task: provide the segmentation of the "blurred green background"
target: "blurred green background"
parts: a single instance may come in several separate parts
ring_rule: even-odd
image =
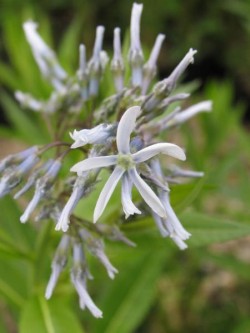
[[[101,332],[118,333],[141,332],[145,333],[214,332],[250,333],[250,220],[249,141],[250,93],[250,0],[217,1],[185,0],[144,1],[141,30],[141,37],[145,53],[149,52],[158,33],[166,33],[166,40],[159,59],[159,78],[166,77],[181,59],[190,47],[199,50],[194,64],[189,67],[183,80],[185,89],[193,91],[192,103],[207,99],[213,100],[214,108],[211,114],[202,115],[182,127],[177,134],[170,134],[168,140],[182,143],[187,149],[189,167],[198,170],[204,170],[206,174],[204,179],[172,189],[172,202],[181,220],[193,235],[188,250],[180,253],[169,241],[162,240],[155,230],[153,237],[147,232],[140,237],[133,228],[125,228],[130,237],[138,240],[139,247],[138,251],[112,245],[108,246],[109,256],[121,272],[115,281],[109,281],[102,271],[97,278],[92,293],[104,312],[104,320],[98,321],[79,311],[76,304],[68,300],[68,277],[64,277],[58,293],[49,305],[53,320],[74,322],[74,332]],[[120,25],[124,36],[128,31],[132,1],[83,0],[27,1],[1,0],[0,5],[0,55],[1,157],[20,146],[46,141],[35,115],[20,109],[12,95],[16,89],[30,92],[40,99],[49,95],[50,89],[41,78],[23,34],[22,22],[30,18],[39,23],[41,36],[55,49],[62,65],[72,74],[78,66],[78,44],[82,42],[86,43],[90,57],[97,24],[106,26],[104,48],[111,51],[113,28]],[[32,288],[29,272],[33,269],[27,262],[30,250],[39,246],[32,226],[20,226],[18,220],[18,209],[8,197],[0,202],[1,219],[0,278],[0,332],[66,332],[66,328],[54,331],[40,325],[37,329],[30,330],[27,323],[42,320],[39,305],[43,310],[47,303],[36,294],[42,293],[48,277],[50,263],[58,236],[53,237],[46,252],[35,258],[36,267],[46,267]],[[74,314],[74,321],[70,311],[66,311],[64,301]],[[18,246],[13,246],[18,239]]]

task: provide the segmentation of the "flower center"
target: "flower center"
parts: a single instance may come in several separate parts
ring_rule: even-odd
[[[126,170],[127,170],[135,166],[135,163],[131,155],[129,154],[119,154],[118,157],[117,164]]]

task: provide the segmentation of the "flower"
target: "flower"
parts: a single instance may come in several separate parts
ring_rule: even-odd
[[[132,9],[131,17],[130,34],[131,43],[130,48],[129,58],[132,71],[132,73],[131,82],[133,87],[140,87],[142,83],[143,73],[142,68],[143,70],[143,62],[144,58],[140,40],[140,21],[143,8],[143,5],[141,4],[134,3]]]
[[[106,269],[109,277],[112,279],[114,279],[116,273],[117,275],[118,271],[113,265],[112,265],[104,251],[104,244],[103,240],[98,238],[94,238],[87,230],[83,229],[79,231],[80,236],[85,244],[87,245],[87,248],[91,254],[98,258],[99,260],[103,265]]]
[[[48,283],[46,289],[45,295],[46,299],[50,299],[52,295],[54,289],[57,283],[59,276],[61,272],[64,268],[67,262],[67,258],[70,242],[70,238],[69,236],[64,234],[59,244],[53,259],[51,267],[52,268],[52,272]]]
[[[162,218],[153,212],[152,214],[156,224],[160,232],[163,237],[169,237],[175,242],[178,247],[182,250],[186,249],[188,247],[184,241],[188,239],[192,235],[185,230],[175,213],[170,203],[169,192],[163,190],[159,188],[158,193],[160,199],[166,211],[166,217]],[[160,182],[164,183],[165,181],[159,160],[156,159],[151,162],[151,167],[153,171],[156,176],[160,181]]]
[[[117,93],[118,92],[122,91],[122,90],[124,86],[124,71],[125,71],[123,58],[122,57],[121,45],[120,32],[120,28],[115,28],[114,31],[114,38],[113,42],[114,50],[114,55],[111,64],[111,69],[113,73],[114,77],[114,82]]]
[[[100,195],[97,201],[94,213],[94,223],[100,218],[119,180],[122,179],[122,203],[124,212],[127,217],[136,213],[139,214],[141,213],[132,201],[131,192],[132,185],[135,185],[137,189],[145,201],[154,212],[161,217],[166,217],[166,211],[161,201],[147,184],[140,176],[136,168],[137,164],[144,162],[161,153],[177,158],[181,160],[185,160],[185,154],[181,148],[174,144],[168,143],[157,143],[142,149],[135,153],[130,153],[130,136],[136,125],[136,120],[142,112],[139,106],[132,106],[123,115],[118,125],[116,139],[118,155],[102,156],[85,159],[72,167],[71,171],[76,172],[80,175],[82,172],[98,168],[116,165],[113,171],[100,194]]]
[[[208,101],[204,101],[191,106],[190,107],[186,109],[181,111],[181,110],[175,114],[167,121],[169,122],[164,121],[167,123],[167,127],[166,125],[165,128],[170,128],[168,127],[179,125],[185,122],[199,113],[204,112],[210,112],[212,109],[212,103],[209,99]]]
[[[26,21],[23,26],[27,40],[30,45],[35,59],[38,65],[40,70],[44,77],[48,78],[56,90],[60,91],[64,90],[64,83],[63,81],[67,78],[67,74],[58,62],[54,53],[43,40],[37,32],[37,23],[30,21]]]
[[[87,291],[87,279],[90,279],[91,277],[86,267],[86,261],[84,253],[81,244],[75,243],[73,247],[73,267],[71,271],[71,280],[79,296],[79,304],[81,309],[85,309],[85,306],[91,312],[94,317],[98,318],[102,318],[102,312],[94,303]]]
[[[74,131],[73,133],[70,133],[71,138],[76,141],[72,144],[71,148],[77,148],[81,146],[83,146],[87,144],[100,144],[104,142],[110,137],[116,126],[112,124],[101,124],[91,129],[84,129],[79,131],[75,130]]]
[[[35,187],[35,192],[33,197],[26,208],[23,214],[20,218],[20,222],[22,223],[26,223],[30,216],[37,206],[41,200],[43,198],[47,195],[50,189],[53,185],[54,181],[60,170],[61,166],[61,161],[59,160],[55,160],[50,166],[47,171],[42,177],[37,179]]]
[[[163,34],[159,34],[156,39],[155,43],[152,50],[148,61],[144,66],[143,70],[144,72],[144,76],[142,84],[142,94],[145,94],[152,80],[156,74],[157,70],[156,62],[160,52],[162,44],[165,38],[165,35]]]

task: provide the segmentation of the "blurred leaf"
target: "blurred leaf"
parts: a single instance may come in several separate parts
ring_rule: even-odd
[[[20,81],[17,74],[16,73],[11,67],[2,62],[0,62],[0,82],[12,90],[15,90],[20,89]]]
[[[250,319],[248,318],[241,318],[240,317],[238,325],[232,329],[231,333],[249,333],[250,329]]]
[[[240,238],[245,236],[250,235],[250,225],[227,220],[223,217],[215,216],[209,216],[205,214],[194,212],[184,212],[178,215],[181,222],[188,231],[192,234],[191,238],[186,243],[191,247],[198,246],[202,246]],[[171,238],[164,239],[160,236],[158,231],[152,218],[148,217],[149,218],[144,218],[132,223],[128,223],[123,226],[123,230],[127,232],[128,237],[134,241],[140,246],[144,245],[146,249],[150,243],[155,249],[165,247],[165,242],[171,242]]]
[[[113,332],[125,333],[134,332],[145,316],[150,307],[153,303],[156,291],[154,287],[159,276],[163,268],[166,258],[166,253],[163,251],[145,251],[137,260],[134,258],[129,267],[123,267],[120,273],[110,287],[101,303],[100,307],[104,310],[104,317],[102,320],[94,322],[92,332],[115,333]]]
[[[40,123],[34,121],[34,117],[36,117],[39,115],[33,115],[26,113],[22,111],[8,94],[2,91],[0,94],[2,104],[6,110],[6,117],[11,123],[19,134],[21,138],[26,140],[31,143],[35,144],[44,143],[46,140],[47,136],[44,132],[40,122]]]
[[[239,238],[250,234],[250,227],[249,225],[236,222],[224,219],[217,216],[210,216],[205,214],[196,213],[192,212],[188,213],[181,214],[180,219],[188,230],[191,232],[192,236],[188,242],[189,246],[197,246],[211,244],[225,241]]]
[[[4,313],[2,312],[4,312],[2,308],[5,306],[2,303],[0,306],[1,306],[0,319],[0,332],[3,333],[9,333],[10,331],[9,332],[9,327],[7,327],[8,322],[8,318],[6,321],[6,318],[3,318],[7,315]]]
[[[24,300],[18,292],[8,283],[3,279],[0,276],[0,293],[5,297],[8,302],[12,303],[21,308],[24,302]]]
[[[210,252],[207,255],[207,260],[211,260],[221,268],[228,270],[234,273],[240,277],[247,280],[250,280],[250,268],[248,263],[245,263],[235,257],[231,255],[224,254],[218,253],[220,254],[214,254]]]
[[[60,61],[64,68],[68,71],[74,71],[78,68],[74,68],[74,66],[78,66],[79,52],[78,53],[79,47],[79,36],[81,31],[82,21],[82,16],[77,16],[79,17],[75,17],[71,24],[69,26],[66,32],[65,32],[61,41],[58,53],[58,57]],[[76,50],[73,53],[72,50]]]
[[[20,327],[20,333],[34,332],[35,333],[67,333],[71,332],[78,333],[83,333],[84,331],[75,315],[65,303],[61,300],[56,300],[46,301],[43,296],[33,298],[26,303],[21,314]]]
[[[195,199],[197,198],[201,191],[206,185],[206,189],[211,189],[212,186],[210,184],[210,188],[206,183],[205,185],[206,179],[206,177],[202,177],[201,179],[197,180],[193,180],[192,182],[184,184],[178,184],[177,186],[173,186],[171,189],[171,203],[175,208],[177,211],[181,211],[192,204]]]
[[[1,213],[0,222],[0,227],[3,231],[1,234],[4,238],[16,243],[16,248],[19,248],[26,252],[30,252],[34,242],[34,231],[30,225],[25,225],[21,224],[19,220],[21,213],[18,207],[16,202],[8,196],[0,200],[0,209]]]

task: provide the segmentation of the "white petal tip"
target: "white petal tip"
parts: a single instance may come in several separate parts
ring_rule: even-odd
[[[20,218],[20,222],[24,224],[25,223],[27,222],[28,218],[26,216],[22,215]]]
[[[77,164],[72,167],[70,169],[71,172],[80,172],[80,169]]]
[[[52,294],[52,292],[50,291],[46,291],[45,296],[46,300],[49,300],[51,298]]]

